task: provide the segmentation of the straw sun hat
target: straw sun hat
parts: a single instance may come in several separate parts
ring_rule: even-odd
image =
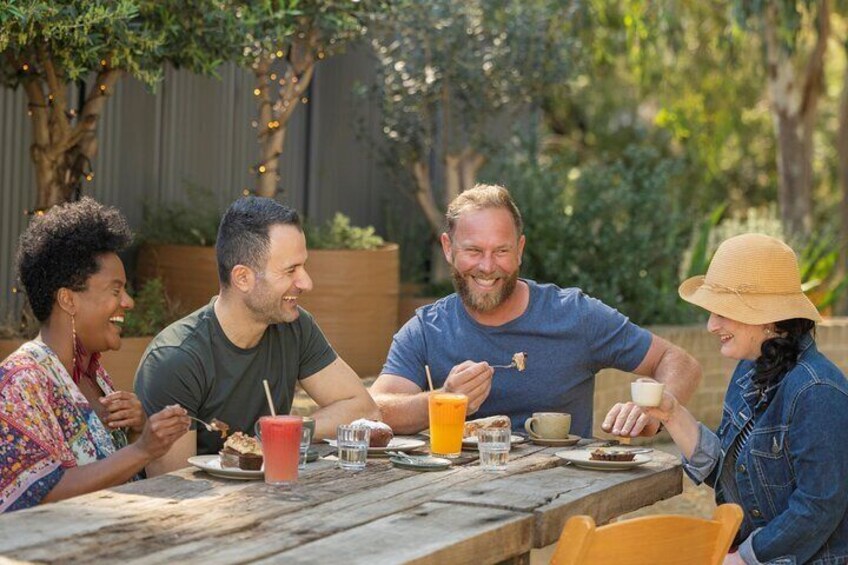
[[[816,308],[802,292],[799,267],[793,250],[780,240],[761,234],[745,234],[725,240],[717,249],[705,276],[697,276],[686,280],[679,286],[679,295],[686,301],[729,319],[751,325],[760,325],[795,318],[806,318],[820,323],[821,318]]]

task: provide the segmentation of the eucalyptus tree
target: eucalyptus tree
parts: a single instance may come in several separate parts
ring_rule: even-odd
[[[582,4],[573,0],[440,0],[420,1],[395,2],[375,25],[371,42],[381,70],[375,89],[382,106],[381,131],[388,164],[402,167],[409,181],[408,191],[426,219],[434,245],[431,278],[439,281],[447,275],[436,240],[442,228],[445,206],[457,195],[474,184],[481,167],[509,133],[507,123],[526,115],[538,106],[547,87],[566,79],[572,70],[577,46],[570,29],[582,18]]]
[[[165,62],[199,72],[210,73],[226,58],[238,31],[227,14],[230,2],[218,0],[0,0],[0,84],[12,88],[22,88],[26,94],[27,110],[32,126],[31,159],[35,169],[36,189],[35,210],[41,210],[79,196],[84,181],[93,179],[92,163],[97,153],[97,126],[104,113],[106,102],[123,76],[130,75],[151,86],[159,82]],[[79,107],[74,107],[71,94],[74,86],[80,86]]]
[[[734,5],[739,21],[760,34],[764,45],[763,61],[766,70],[767,86],[777,144],[777,167],[779,179],[778,197],[781,219],[786,233],[792,237],[807,236],[812,232],[813,210],[813,169],[814,137],[819,101],[824,89],[824,75],[825,57],[832,27],[830,0],[779,0],[753,2],[737,0]]]

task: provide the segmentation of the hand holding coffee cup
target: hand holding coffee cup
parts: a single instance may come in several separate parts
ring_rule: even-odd
[[[639,406],[644,407],[656,407],[660,405],[663,396],[664,384],[651,379],[639,379],[631,383],[631,396],[634,403]]]
[[[532,438],[537,439],[546,439],[550,440],[565,439],[569,437],[571,422],[571,415],[567,413],[551,412],[537,412],[530,418],[525,421],[525,429]]]

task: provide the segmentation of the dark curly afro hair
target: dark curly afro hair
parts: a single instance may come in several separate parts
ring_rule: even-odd
[[[49,318],[59,289],[66,288],[77,291],[85,290],[89,278],[99,270],[98,257],[106,253],[119,252],[128,247],[132,241],[132,233],[125,219],[117,209],[103,205],[90,198],[86,197],[77,202],[54,207],[42,217],[36,217],[21,236],[17,254],[18,272],[35,316],[39,321],[44,322]]]

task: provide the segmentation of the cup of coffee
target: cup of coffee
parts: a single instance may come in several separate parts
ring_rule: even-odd
[[[530,418],[525,421],[525,429],[531,437],[538,439],[564,439],[568,438],[571,424],[571,415],[567,413],[551,412],[537,412]]]
[[[656,407],[660,405],[664,389],[664,384],[650,381],[635,381],[631,383],[631,394],[633,402],[639,406],[648,407]]]

